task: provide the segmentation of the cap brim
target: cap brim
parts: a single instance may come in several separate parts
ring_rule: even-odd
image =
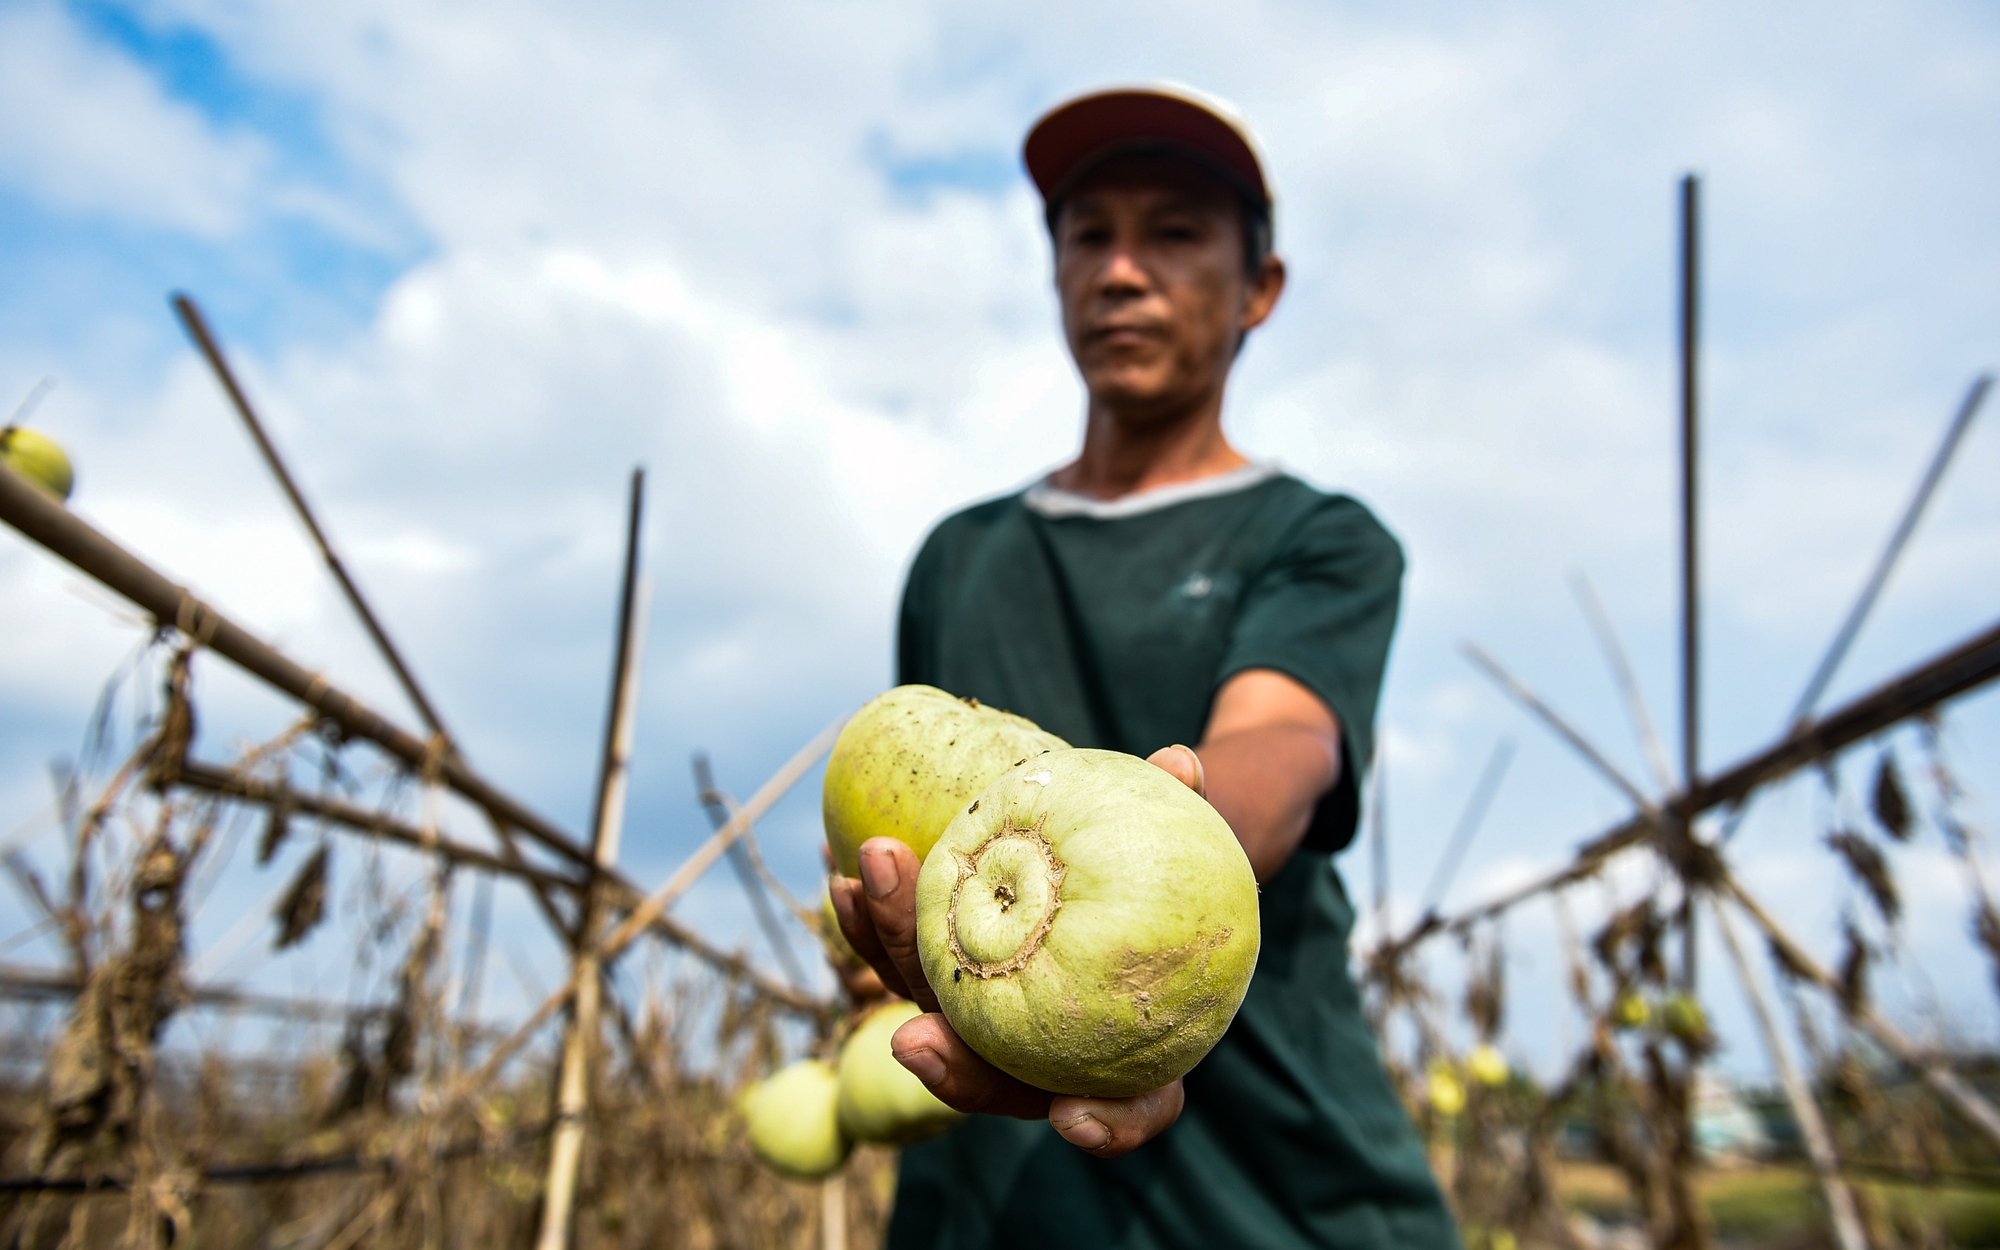
[[[1256,203],[1268,208],[1273,200],[1255,147],[1245,128],[1228,114],[1226,107],[1204,101],[1189,93],[1161,88],[1128,88],[1095,93],[1067,102],[1048,113],[1031,128],[1023,147],[1024,165],[1046,201],[1057,199],[1084,173],[1108,157],[1129,150],[1180,150],[1198,159]]]

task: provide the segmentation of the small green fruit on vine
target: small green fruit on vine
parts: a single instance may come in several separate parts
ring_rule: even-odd
[[[933,1096],[920,1080],[893,1057],[890,1041],[899,1026],[923,1013],[916,1004],[896,999],[872,1011],[843,1044],[838,1061],[838,1121],[843,1134],[857,1141],[903,1144],[936,1135],[963,1117]]]
[[[757,1156],[779,1173],[801,1180],[817,1180],[836,1170],[846,1159],[852,1144],[840,1131],[837,1120],[838,1081],[833,1067],[822,1060],[808,1059],[796,1062],[752,1086],[742,1096],[739,1107],[747,1123],[751,1144]]]

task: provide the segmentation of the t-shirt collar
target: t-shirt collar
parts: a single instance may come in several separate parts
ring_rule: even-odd
[[[1190,481],[1168,484],[1108,500],[1101,500],[1056,486],[1048,475],[1024,491],[1022,503],[1037,514],[1052,519],[1079,517],[1101,520],[1124,518],[1153,512],[1194,500],[1213,497],[1247,489],[1278,475],[1282,471],[1276,463],[1254,462],[1235,470]]]

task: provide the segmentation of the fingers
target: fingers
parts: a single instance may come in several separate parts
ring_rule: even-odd
[[[1111,1099],[1058,1096],[1053,1099],[1048,1113],[1051,1124],[1066,1140],[1098,1158],[1115,1158],[1130,1152],[1170,1127],[1178,1118],[1184,1106],[1184,1086],[1178,1079],[1164,1088],[1127,1098]]]
[[[933,1012],[905,1022],[891,1038],[892,1054],[942,1102],[960,1112],[992,1114],[1021,1119],[1041,1119],[1048,1115],[1053,1096],[999,1070],[978,1055],[952,1029],[943,1015]]]
[[[889,992],[879,973],[873,967],[830,958],[829,963],[833,968],[845,992],[857,1004],[870,1002],[886,996]]]
[[[866,962],[883,988],[890,994],[911,998],[909,988],[886,951],[876,931],[861,881],[834,875],[829,878],[829,894],[841,931],[857,954]]]
[[[908,996],[928,1012],[938,1011],[938,1003],[924,974],[918,947],[916,907],[916,887],[921,864],[913,849],[896,838],[876,837],[862,844],[859,855],[861,889],[855,896],[872,920],[874,933],[888,962],[909,991]]]
[[[832,877],[828,889],[843,932],[857,953],[877,971],[885,987],[892,993],[911,999],[927,1011],[937,1011],[937,1002],[925,978],[918,952],[915,901],[916,882],[921,866],[913,850],[897,839],[879,836],[864,843],[859,852],[860,879]]]
[[[1156,750],[1148,757],[1148,761],[1174,776],[1202,797],[1206,798],[1205,771],[1199,757],[1192,748],[1178,744]]]

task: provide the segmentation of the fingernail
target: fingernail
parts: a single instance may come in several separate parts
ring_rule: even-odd
[[[864,851],[860,857],[860,873],[865,890],[872,899],[882,899],[894,892],[900,884],[899,870],[892,854],[880,851],[872,852]]]
[[[927,1087],[933,1087],[943,1081],[946,1075],[946,1065],[933,1049],[927,1047],[907,1052],[892,1052],[894,1058],[921,1081]]]
[[[1054,1124],[1061,1136],[1072,1144],[1087,1151],[1094,1151],[1108,1144],[1110,1137],[1109,1130],[1091,1114],[1083,1113],[1068,1121]]]

